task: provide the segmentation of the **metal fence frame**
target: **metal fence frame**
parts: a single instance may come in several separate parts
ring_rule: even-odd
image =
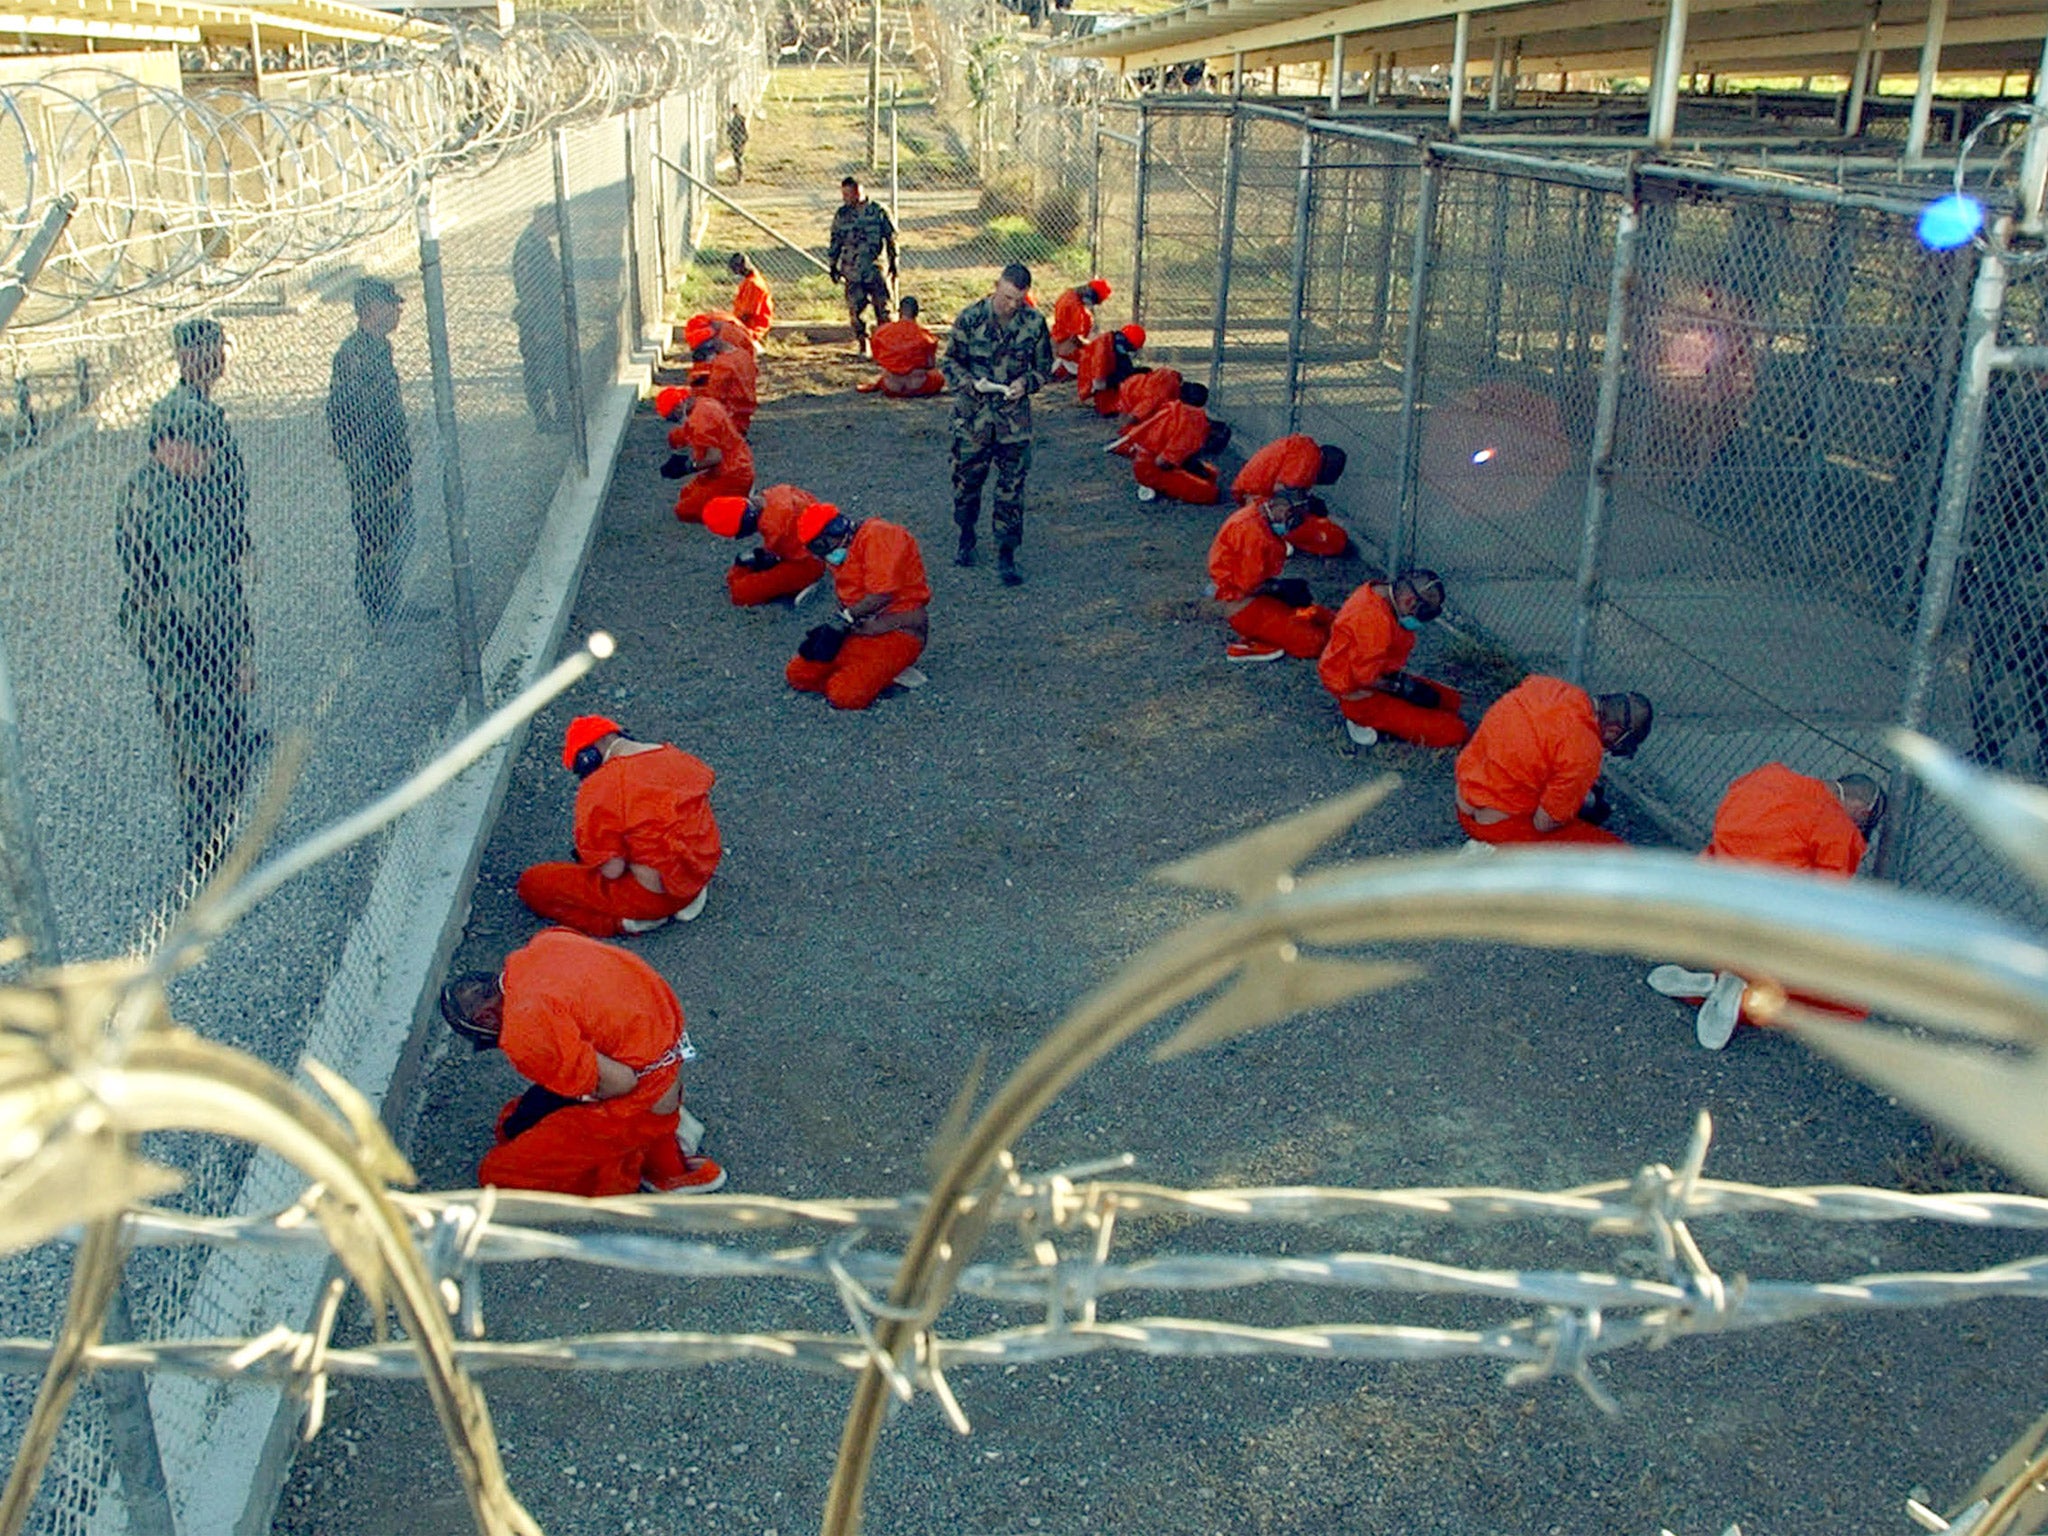
[[[1528,664],[1592,687],[1661,690],[1659,740],[1619,776],[1674,837],[1702,842],[1721,791],[1736,774],[1773,757],[1814,773],[1891,772],[1886,730],[1904,725],[1983,757],[1998,745],[1972,740],[1972,639],[1957,623],[1957,580],[1969,571],[1987,457],[2031,452],[2048,465],[2048,434],[1985,447],[1985,404],[1997,377],[2044,366],[2033,293],[2018,320],[2006,305],[2007,264],[1996,250],[1933,257],[1913,236],[1923,199],[1643,160],[1603,146],[1538,154],[1436,139],[1322,111],[1218,97],[1149,97],[1100,104],[1092,206],[1130,198],[1129,258],[1106,217],[1093,244],[1099,268],[1118,258],[1161,361],[1206,369],[1218,410],[1251,438],[1298,430],[1348,447],[1353,469],[1333,499],[1389,566],[1442,562],[1459,624]],[[1434,432],[1490,389],[1542,405],[1556,460],[1544,468],[1545,521],[1476,532],[1446,480]],[[1960,823],[1904,791],[1877,840],[1874,869],[1900,882],[2039,914],[2034,896],[1974,855]],[[1205,282],[1162,282],[1185,230],[1160,192],[1220,168],[1215,253]],[[1800,609],[1821,615],[1778,651],[1726,644],[1728,624],[1671,615],[1717,603],[1752,603],[1759,625]],[[1665,388],[1674,327],[1727,399],[1676,398]],[[2039,612],[2004,594],[1968,627],[2040,625]],[[1750,508],[1742,529],[1700,533],[1702,497]],[[1200,154],[1177,154],[1193,123],[1209,128]],[[1723,579],[1722,557],[1752,571],[1746,587]],[[1674,458],[1671,441],[1691,434],[1698,463]],[[1678,287],[1706,314],[1676,321]],[[2035,776],[2048,772],[2048,725],[2042,726]]]

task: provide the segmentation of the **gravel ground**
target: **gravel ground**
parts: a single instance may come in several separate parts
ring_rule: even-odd
[[[1395,768],[1405,787],[1333,852],[1351,858],[1452,844],[1448,759],[1397,746],[1345,756],[1330,706],[1306,666],[1227,667],[1219,622],[1199,599],[1213,513],[1137,503],[1099,424],[1059,391],[1042,403],[1021,590],[951,566],[944,402],[886,403],[849,392],[864,370],[835,347],[784,344],[767,364],[754,444],[762,475],[908,525],[923,543],[935,590],[928,687],[850,717],[785,688],[780,671],[810,615],[732,609],[719,581],[734,546],[671,520],[654,419],[632,424],[573,626],[614,632],[620,656],[536,727],[490,844],[458,968],[493,965],[537,927],[512,893],[519,870],[566,848],[573,784],[556,755],[568,714],[600,709],[710,760],[729,851],[703,919],[635,942],[677,987],[705,1058],[688,1072],[688,1096],[739,1191],[860,1197],[915,1190],[931,1132],[981,1047],[997,1076],[1119,963],[1210,903],[1146,881],[1147,870]],[[928,1399],[899,1414],[885,1436],[869,1494],[869,1529],[890,1532],[1721,1532],[1894,1533],[1916,1484],[1946,1502],[2040,1409],[2038,1351],[2010,1347],[2027,1318],[2004,1304],[1807,1326],[1610,1358],[1597,1371],[1624,1411],[1606,1418],[1568,1382],[1506,1392],[1491,1365],[1379,1366],[1097,1358],[953,1378],[975,1434],[956,1437]],[[1429,979],[1162,1066],[1127,1049],[1059,1101],[1017,1148],[1027,1168],[1133,1152],[1138,1176],[1171,1184],[1570,1185],[1677,1159],[1697,1109],[1720,1127],[1710,1173],[1767,1182],[1900,1183],[1932,1165],[1929,1134],[1915,1119],[1781,1038],[1747,1033],[1724,1055],[1698,1051],[1685,1013],[1648,992],[1630,961],[1466,946],[1425,951]],[[612,1377],[509,1372],[485,1380],[517,1492],[551,1533],[806,1531],[817,1525],[849,1386],[751,1367]],[[279,1536],[373,1536],[465,1528],[460,1496],[418,1389],[342,1383],[287,1489]],[[822,1297],[546,1266],[489,1275],[485,1310],[499,1338],[646,1328],[841,1328]],[[1131,1234],[1135,1251],[1378,1250],[1480,1265],[1609,1269],[1629,1261],[1574,1230],[1363,1222],[1317,1233],[1179,1227]],[[1725,1221],[1699,1234],[1723,1271],[1789,1279],[1976,1266],[2026,1249],[1983,1234]],[[428,1187],[466,1187],[514,1076],[500,1056],[445,1055],[424,1082],[412,1153]],[[1434,1302],[1261,1294],[1135,1298],[1123,1312],[1460,1324],[1507,1316]],[[1432,633],[1424,667],[1489,698],[1503,683],[1497,663]],[[1355,559],[1304,572],[1333,604],[1367,572]],[[978,1303],[943,1320],[954,1334],[1006,1320]]]

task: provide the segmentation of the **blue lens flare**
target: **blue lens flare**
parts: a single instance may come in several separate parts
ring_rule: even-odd
[[[1925,246],[1936,251],[1954,250],[1968,243],[1982,227],[1985,214],[1980,203],[1962,194],[1952,193],[1928,205],[1918,219],[1917,234]]]

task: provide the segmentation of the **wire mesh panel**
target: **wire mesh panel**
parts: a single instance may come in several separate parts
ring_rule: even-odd
[[[615,381],[630,349],[632,324],[623,143],[616,123],[604,122],[569,130],[566,136],[569,209],[574,241],[573,262],[585,402],[595,402]]]
[[[1323,139],[1311,171],[1309,240],[1301,316],[1296,415],[1298,430],[1345,450],[1349,461],[1343,480],[1328,494],[1348,525],[1365,543],[1387,549],[1399,500],[1402,373],[1420,162],[1413,148],[1331,135]]]
[[[1135,144],[1139,123],[1137,111],[1106,105],[1100,117],[1101,134],[1095,147],[1097,183],[1096,199],[1092,217],[1093,275],[1103,276],[1122,297],[1122,303],[1112,302],[1118,309],[1128,305],[1138,260],[1138,164]]]
[[[1414,470],[1418,560],[1445,576],[1457,612],[1537,670],[1562,672],[1568,648],[1584,524],[1586,479],[1619,201],[1596,190],[1452,165],[1439,168],[1440,187],[1421,354]]]
[[[1640,687],[1660,705],[1660,749],[1636,765],[1663,801],[1703,825],[1730,779],[1774,758],[1808,773],[1884,767],[1881,733],[1896,712],[1947,417],[1965,281],[1956,260],[1930,260],[1893,216],[1752,197],[1646,198],[1616,473],[1616,497],[1593,674],[1601,687]]]
[[[1218,396],[1218,412],[1234,423],[1247,450],[1287,429],[1286,374],[1287,339],[1294,310],[1292,280],[1295,215],[1300,186],[1301,126],[1293,122],[1247,113],[1240,126],[1239,177],[1232,225],[1230,279],[1225,300],[1223,368]]]
[[[1152,362],[1173,365],[1191,379],[1205,379],[1212,344],[1214,297],[1219,279],[1224,182],[1228,172],[1229,113],[1149,112],[1145,140],[1147,158],[1144,221],[1144,323],[1148,337],[1143,355]]]

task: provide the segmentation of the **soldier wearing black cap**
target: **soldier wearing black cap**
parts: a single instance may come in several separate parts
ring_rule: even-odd
[[[179,321],[172,327],[172,341],[180,382],[152,410],[150,425],[152,440],[162,423],[173,413],[205,443],[209,467],[207,478],[193,491],[209,517],[222,524],[226,536],[247,546],[248,481],[245,461],[224,411],[211,397],[233,352],[232,342],[217,319],[195,318]]]
[[[357,282],[353,299],[357,325],[334,355],[326,410],[334,445],[348,480],[357,541],[356,589],[367,616],[376,625],[393,617],[413,536],[410,436],[389,338],[401,317],[403,298],[395,287],[381,278],[365,277]]]

